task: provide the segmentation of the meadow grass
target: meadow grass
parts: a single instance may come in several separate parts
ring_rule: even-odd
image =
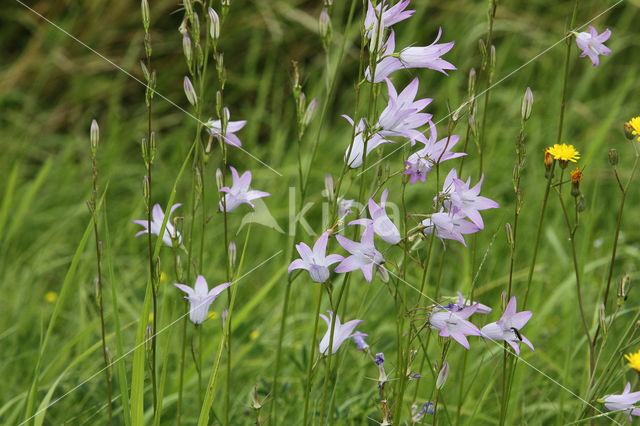
[[[139,141],[148,134],[144,87],[15,1],[10,0],[0,14],[0,106],[0,290],[0,348],[0,424],[107,424],[109,416],[95,287],[96,263],[92,219],[85,202],[91,198],[90,122],[95,118],[100,125],[98,219],[102,249],[102,276],[106,342],[115,363],[111,368],[114,424],[175,424],[179,395],[183,294],[175,288],[174,252],[153,236],[154,251],[160,255],[156,370],[159,413],[155,413],[144,339],[150,301],[149,247],[132,220],[146,217],[141,178],[146,172]],[[228,147],[228,164],[253,173],[252,186],[272,194],[263,200],[281,230],[290,231],[290,210],[299,211],[301,163],[307,202],[315,203],[304,216],[317,234],[313,237],[298,225],[296,238],[261,224],[241,224],[248,205],[228,214],[226,229],[216,211],[216,168],[222,167],[221,151],[215,142],[204,177],[208,211],[201,262],[198,258],[202,213],[197,212],[193,234],[196,268],[212,286],[229,280],[231,271],[238,283],[213,303],[194,357],[190,356],[193,325],[187,325],[181,424],[255,424],[254,389],[262,406],[257,416],[267,424],[302,424],[307,388],[310,417],[315,423],[370,424],[383,421],[375,364],[348,341],[331,359],[332,369],[325,371],[326,359],[318,362],[310,385],[307,381],[317,311],[330,309],[329,301],[304,271],[289,282],[287,267],[300,240],[312,245],[322,231],[324,178],[328,172],[338,179],[353,130],[339,114],[353,115],[360,54],[361,2],[356,2],[351,26],[346,26],[352,2],[334,2],[332,14],[333,39],[326,58],[316,26],[322,2],[233,0],[222,27],[219,44],[227,74],[223,97],[233,120],[247,119],[247,126],[238,134],[250,155]],[[544,148],[557,142],[566,43],[560,41],[567,32],[575,2],[499,1],[491,37],[498,53],[487,111],[480,96],[476,121],[485,114],[482,194],[498,202],[502,208],[483,212],[485,230],[467,238],[468,249],[453,241],[434,242],[425,294],[432,298],[437,280],[441,296],[454,296],[458,290],[495,309],[486,323],[500,318],[502,293],[508,287],[510,250],[503,228],[513,221],[514,196],[512,178],[524,90],[531,87],[535,101],[525,132],[527,162],[520,175],[523,203],[517,230],[512,293],[524,297],[545,185]],[[606,333],[593,385],[597,394],[589,394],[589,351],[578,307],[572,251],[561,206],[551,190],[526,307],[534,313],[523,332],[536,347],[533,352],[524,346],[513,372],[503,424],[570,424],[593,416],[595,424],[626,423],[625,414],[603,417],[602,395],[621,393],[627,380],[637,390],[637,373],[626,366],[622,354],[637,351],[638,290],[633,288]],[[577,147],[585,177],[580,186],[586,201],[575,240],[586,324],[593,336],[600,323],[597,307],[604,297],[621,195],[608,155],[610,147],[619,150],[618,176],[624,184],[631,174],[635,153],[622,134],[622,124],[638,114],[638,1],[581,0],[576,13],[576,27],[599,16],[591,25],[612,31],[610,56],[602,56],[596,69],[572,47],[562,141]],[[471,351],[438,338],[427,326],[410,346],[420,351],[411,368],[423,364],[421,380],[397,384],[408,359],[398,355],[398,323],[406,330],[412,317],[397,313],[408,308],[392,296],[395,278],[387,286],[378,277],[368,284],[356,270],[338,310],[342,321],[360,318],[372,352],[385,352],[389,402],[402,390],[402,418],[393,418],[394,424],[408,424],[411,404],[435,400],[434,385],[444,349],[451,369],[446,385],[438,393],[437,422],[443,424],[500,424],[503,398],[503,345],[471,336]],[[419,96],[435,98],[427,109],[445,138],[448,114],[466,100],[468,70],[482,66],[477,40],[487,38],[488,2],[413,0],[414,17],[395,25],[397,46],[427,45],[443,27],[443,40],[457,42],[445,58],[459,68],[446,76],[430,70],[397,71],[392,78],[397,89],[420,77]],[[28,5],[143,81],[139,63],[145,56],[139,4],[121,1],[104,2],[38,2]],[[157,140],[151,204],[184,203],[174,216],[185,216],[184,236],[192,223],[192,171],[197,121],[155,95],[152,121]],[[185,12],[179,3],[160,0],[151,2],[152,67],[157,71],[157,92],[193,113],[183,91],[183,77],[188,74],[178,28]],[[607,316],[616,308],[616,288],[625,273],[635,282],[640,252],[636,220],[640,197],[633,180],[626,196]],[[390,184],[390,198],[399,205],[401,190],[411,211],[429,212],[438,186],[430,174],[425,184],[401,186],[398,178]],[[291,60],[296,62],[306,99],[319,98],[319,109],[298,145]],[[212,60],[205,78],[202,119],[216,118],[217,74]],[[400,288],[407,301],[416,301],[423,271],[409,262]],[[339,194],[355,199],[372,184],[361,185],[360,170],[348,171]],[[479,155],[471,138],[463,168],[475,184],[480,172]],[[372,93],[379,99],[373,108],[384,109],[385,87],[377,95],[364,84],[361,90],[360,115],[367,115]],[[219,319],[233,296],[231,358],[223,348],[229,335]],[[238,243],[237,269],[228,271],[227,239]],[[196,357],[202,358],[202,389],[208,423],[202,420]],[[366,159],[371,165],[397,148],[385,144]],[[182,253],[184,273],[192,286],[195,274]],[[466,115],[455,131],[463,136],[455,151],[465,143]],[[428,236],[415,254],[423,260],[430,243]],[[440,184],[450,167],[461,167],[457,158],[440,171]],[[391,248],[390,259],[402,258],[402,249]],[[485,75],[479,73],[478,92],[485,90]],[[345,287],[336,277],[333,298]],[[388,158],[396,169],[402,150]],[[283,327],[283,298],[290,291]],[[416,226],[418,218],[408,218],[408,227]],[[374,181],[376,168],[364,175]],[[318,340],[326,329],[319,321]],[[421,307],[433,303],[422,297]]]

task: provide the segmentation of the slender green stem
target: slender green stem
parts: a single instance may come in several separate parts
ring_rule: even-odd
[[[323,291],[321,287],[317,289],[317,300],[314,321],[314,326],[313,337],[310,346],[310,352],[306,383],[305,398],[304,406],[303,425],[304,426],[308,425],[308,414],[309,404],[313,374],[314,357],[315,353],[320,310]]]

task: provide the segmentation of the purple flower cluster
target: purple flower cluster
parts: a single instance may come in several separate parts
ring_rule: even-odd
[[[486,339],[497,341],[502,340],[507,342],[519,357],[520,351],[518,343],[524,343],[534,351],[533,345],[520,331],[533,315],[531,311],[516,312],[516,300],[515,295],[511,298],[501,318],[496,322],[485,325],[481,330],[467,319],[475,313],[488,314],[492,312],[490,308],[477,302],[471,305],[464,298],[460,292],[458,303],[451,303],[445,306],[440,305],[434,306],[429,318],[429,324],[432,329],[438,330],[441,337],[450,337],[467,349],[471,349],[466,336],[480,336]]]

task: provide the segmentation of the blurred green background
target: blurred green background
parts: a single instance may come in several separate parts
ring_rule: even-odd
[[[138,229],[130,220],[143,218],[141,139],[147,133],[143,86],[15,1],[6,0],[0,12],[0,241],[0,378],[0,423],[19,423],[41,340],[53,308],[51,292],[57,293],[90,217],[84,202],[90,197],[91,177],[89,126],[94,117],[99,123],[101,139],[98,158],[102,188],[109,181],[106,205],[126,351],[133,347],[146,281],[145,240],[133,238]],[[556,142],[565,47],[562,42],[524,67],[519,67],[561,39],[568,28],[573,1],[504,1],[498,3],[494,39],[497,51],[496,80],[510,76],[491,90],[487,123],[483,195],[498,201],[503,208],[483,213],[486,229],[478,238],[478,259],[487,254],[477,282],[479,301],[497,307],[508,278],[508,249],[502,228],[513,216],[512,173],[522,94],[530,86],[536,99],[526,133],[528,163],[522,178],[524,200],[516,262],[515,295],[522,296],[544,184],[543,148]],[[325,57],[316,27],[322,1],[234,0],[219,40],[228,77],[224,98],[233,119],[249,120],[239,135],[244,148],[281,173],[281,177],[242,152],[232,149],[230,163],[240,170],[253,170],[253,188],[271,192],[265,202],[282,229],[289,229],[289,188],[297,185],[295,109],[291,91],[291,62],[297,60],[306,97],[325,99]],[[600,31],[609,28],[614,32],[607,44],[614,52],[596,68],[573,52],[563,142],[573,144],[581,153],[587,206],[577,238],[583,272],[583,290],[588,317],[597,325],[596,304],[602,297],[620,196],[607,156],[608,148],[618,148],[622,178],[628,176],[634,153],[622,135],[622,123],[640,114],[638,1],[581,0],[576,21],[581,25],[618,4],[591,23]],[[556,197],[551,198],[529,305],[535,314],[524,332],[536,347],[535,353],[523,348],[523,359],[568,388],[564,390],[527,365],[519,366],[511,400],[510,424],[561,424],[574,420],[581,407],[575,396],[586,389],[586,348],[579,321],[567,234]],[[241,281],[234,329],[233,390],[233,424],[251,424],[250,391],[256,381],[263,397],[270,391],[290,246],[286,234],[254,224],[247,252],[246,271],[282,249],[283,253]],[[457,42],[445,58],[459,68],[447,77],[429,69],[393,73],[395,88],[401,88],[417,75],[420,79],[419,97],[435,98],[427,110],[439,121],[466,99],[468,70],[481,66],[478,39],[486,37],[488,2],[466,0],[438,1],[413,0],[414,17],[395,26],[397,47],[430,44],[442,26],[442,40]],[[316,134],[320,143],[310,176],[308,221],[319,233],[324,174],[339,175],[351,129],[339,114],[352,114],[358,68],[361,7],[358,2],[354,27],[344,29],[350,2],[335,1],[330,65],[336,67],[343,39],[347,48],[338,73],[336,90],[323,123],[316,117],[303,142],[303,164],[308,164]],[[44,359],[37,402],[73,359],[78,363],[58,381],[54,400],[102,368],[98,349],[79,359],[100,338],[94,296],[95,254],[90,238],[74,280],[73,293],[58,322]],[[138,2],[119,1],[34,1],[27,4],[140,80],[143,33]],[[443,422],[454,423],[463,361],[467,361],[461,420],[468,424],[495,424],[499,413],[501,349],[474,338],[468,357],[460,346],[451,348],[451,376],[442,398]],[[304,275],[293,284],[278,403],[278,417],[299,425],[316,289]],[[186,70],[178,28],[184,12],[176,1],[151,1],[153,66],[158,76],[157,91],[189,111],[181,83]],[[173,181],[195,135],[196,121],[157,96],[153,104],[153,126],[158,136],[159,155],[154,168],[154,201],[166,205]],[[339,424],[370,424],[381,416],[376,401],[375,366],[350,345],[344,350],[334,405]],[[395,358],[395,318],[393,301],[379,278],[369,285],[359,276],[353,280],[344,321],[358,317],[374,351]],[[99,374],[48,410],[45,424],[104,424],[104,376]],[[633,184],[627,202],[614,281],[627,272],[635,279],[640,252],[637,222],[640,194]],[[442,278],[443,295],[468,290],[471,282],[469,251],[454,242],[448,242]],[[207,229],[204,272],[211,286],[225,279],[221,220],[216,216]],[[436,184],[414,185],[407,191],[407,203],[412,213],[429,213]],[[187,363],[186,423],[194,422],[198,412],[193,363]],[[177,374],[168,374],[164,424],[174,423]],[[220,320],[205,328],[205,361],[213,364]],[[168,297],[178,303],[181,294],[167,285],[174,281],[170,249],[162,249]],[[178,187],[179,214],[187,216],[191,178],[189,169]],[[214,117],[217,82],[211,68],[203,115]],[[630,319],[640,297],[636,289],[619,315],[620,328]],[[418,403],[428,400],[433,382],[426,368],[418,392]],[[478,156],[470,141],[465,168],[477,180]],[[221,161],[215,149],[208,169],[207,186],[215,189],[215,171]],[[621,363],[611,393],[619,393],[630,374]],[[359,179],[347,186],[346,198],[357,198]],[[319,397],[323,367],[314,381],[312,401]],[[232,216],[231,229],[238,229],[246,206]],[[400,151],[389,158],[392,171],[402,166]],[[399,203],[398,181],[392,184],[391,201]],[[302,231],[297,238],[310,244],[315,239]],[[211,308],[219,315],[225,303],[220,299]],[[419,271],[413,270],[410,281],[419,284]],[[222,409],[222,397],[214,402],[214,412]],[[110,291],[106,290],[105,306],[110,313]],[[401,256],[400,249],[391,249],[390,258]],[[243,242],[246,227],[234,238]],[[446,121],[437,128],[446,135]],[[490,321],[500,318],[496,307]],[[111,315],[106,329],[114,330]],[[124,360],[130,372],[131,355]]]

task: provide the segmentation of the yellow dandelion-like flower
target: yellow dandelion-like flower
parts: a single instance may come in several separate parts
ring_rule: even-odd
[[[635,353],[625,354],[624,356],[629,362],[628,366],[640,373],[640,350],[639,350]]]
[[[576,162],[576,160],[580,158],[579,152],[575,149],[573,145],[559,144],[554,144],[553,147],[548,148],[548,152],[556,159],[562,162]]]
[[[54,291],[50,291],[45,294],[45,300],[49,303],[55,303],[58,297],[57,293],[53,292]]]
[[[255,340],[259,337],[260,333],[256,330],[254,330],[250,333],[249,338],[250,336],[250,340]]]
[[[216,320],[214,319],[218,318],[218,313],[214,311],[208,312],[207,319]]]
[[[633,139],[633,137],[637,137],[637,141],[639,141],[640,143],[640,116],[638,116],[633,118],[627,123],[625,123],[625,130],[629,133],[630,133],[629,139]]]

